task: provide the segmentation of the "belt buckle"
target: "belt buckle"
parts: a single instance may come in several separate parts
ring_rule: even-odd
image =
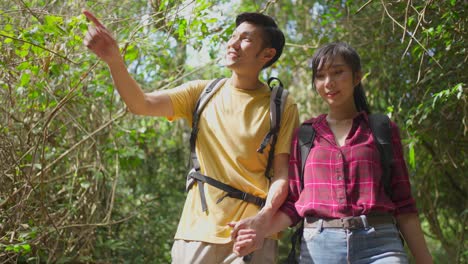
[[[341,218],[342,226],[345,229],[358,229],[363,227],[363,225],[361,219],[357,217],[344,217],[346,218]]]

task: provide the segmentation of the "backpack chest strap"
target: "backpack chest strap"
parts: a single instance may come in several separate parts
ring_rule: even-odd
[[[187,186],[187,192],[191,188],[196,181],[197,181],[201,198],[202,210],[205,211],[207,210],[207,206],[206,199],[204,192],[203,184],[206,183],[223,191],[227,193],[216,201],[219,203],[226,197],[229,197],[245,201],[256,205],[262,208],[265,204],[266,200],[257,196],[244,192],[240,190],[229,185],[223,183],[208,176],[202,174],[194,169],[192,169],[187,176],[187,178],[192,180],[192,184]]]

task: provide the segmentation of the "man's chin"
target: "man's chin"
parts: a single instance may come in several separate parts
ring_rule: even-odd
[[[236,63],[234,62],[226,62],[225,66],[230,69],[232,70],[233,69],[237,68],[236,65]]]

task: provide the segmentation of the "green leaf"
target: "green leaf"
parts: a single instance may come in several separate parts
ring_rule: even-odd
[[[29,85],[30,79],[30,74],[26,72],[22,74],[21,77],[20,82],[20,86],[24,86],[23,87],[27,85],[28,83]]]
[[[165,0],[161,2],[159,7],[159,11],[161,11],[165,8],[169,1],[170,0]]]
[[[434,37],[434,31],[435,31],[433,27],[431,27],[425,30],[425,31],[428,35],[432,37],[433,35]]]
[[[13,250],[15,253],[19,253],[21,248],[20,247],[19,245],[15,245],[13,246]]]
[[[186,39],[186,35],[187,21],[186,19],[180,19],[178,25],[178,35],[179,39],[184,40]]]
[[[13,26],[10,24],[8,24],[2,29],[6,32],[12,32],[13,30]]]
[[[44,17],[44,25],[42,30],[46,33],[57,34],[65,33],[64,29],[61,28],[62,23],[63,25],[63,21],[62,17],[48,15]]]
[[[461,83],[457,84],[453,89],[455,90],[453,91],[457,93],[456,97],[457,95],[457,99],[459,99],[459,101],[464,93],[463,89],[463,85],[464,84]]]
[[[31,246],[28,244],[23,244],[22,246],[21,244],[22,250],[23,248],[24,253],[28,253],[31,252]]]
[[[10,38],[5,38],[4,43],[7,44],[12,42],[13,40]]]
[[[204,23],[202,23],[201,26],[201,32],[204,34],[208,33],[208,28],[206,24]]]
[[[85,181],[83,182],[81,182],[80,185],[82,188],[87,189],[89,188],[91,184],[89,183],[91,182]]]
[[[415,151],[414,144],[412,143],[410,144],[409,145],[409,163],[411,168],[414,169],[415,169],[416,165],[415,158]]]
[[[49,15],[47,15],[44,17],[44,21],[46,25],[53,26],[64,23],[62,17]]]
[[[134,45],[130,45],[127,49],[127,50],[125,54],[125,60],[130,61],[136,60],[137,59],[139,55],[139,51]]]
[[[16,49],[15,51],[15,55],[16,53],[19,57],[24,58],[29,54],[29,49],[30,45],[29,43],[25,43],[21,48],[22,49]]]

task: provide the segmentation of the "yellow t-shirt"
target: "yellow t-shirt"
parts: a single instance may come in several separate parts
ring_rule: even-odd
[[[196,151],[200,164],[202,173],[231,186],[243,191],[264,198],[268,195],[269,181],[264,175],[267,163],[270,146],[268,145],[263,154],[256,151],[263,139],[270,129],[270,90],[266,84],[261,89],[251,90],[244,90],[232,87],[228,79],[224,84],[212,97],[201,114],[196,145]],[[227,224],[232,221],[236,221],[258,214],[259,206],[226,196],[218,205],[216,201],[227,193],[208,184],[204,184],[206,199],[208,211],[202,212],[199,190],[196,183],[188,193],[176,235],[175,239],[191,240],[222,244],[230,242],[230,235],[231,229]],[[174,108],[174,116],[169,119],[186,118],[191,125],[193,111],[200,94],[209,81],[191,81],[168,92]],[[278,138],[275,148],[275,154],[289,153],[292,135],[294,130],[299,124],[297,107],[292,97],[288,96],[281,122]]]

